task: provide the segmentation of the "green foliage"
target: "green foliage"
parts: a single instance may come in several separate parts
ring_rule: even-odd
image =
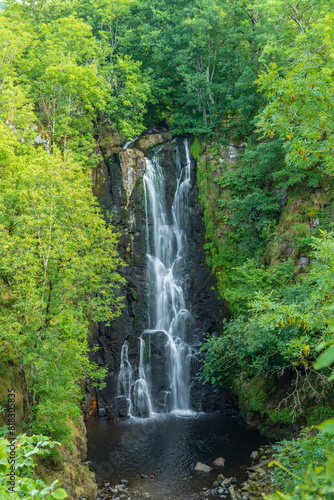
[[[34,456],[45,457],[49,455],[52,448],[60,443],[52,441],[48,438],[40,435],[34,435],[29,437],[25,434],[21,434],[14,440],[9,441],[1,436],[0,441],[0,495],[3,500],[11,500],[50,499],[61,500],[69,497],[64,489],[60,488],[60,483],[57,479],[49,486],[43,481],[34,477],[34,470],[36,465],[34,461]],[[11,482],[15,476],[15,489]],[[13,459],[15,449],[15,462]]]
[[[65,163],[61,158],[39,151],[24,158],[17,158],[15,164],[3,171],[0,178],[1,192],[0,238],[3,251],[0,258],[1,323],[4,327],[3,338],[6,348],[2,355],[3,361],[14,358],[25,374],[29,388],[36,401],[33,410],[36,429],[58,437],[66,430],[66,417],[77,417],[80,388],[74,382],[93,370],[87,359],[87,319],[109,321],[120,313],[121,299],[117,291],[122,281],[117,271],[121,263],[116,250],[116,237],[110,228],[106,228],[96,202],[91,194],[88,179],[81,172],[80,167],[69,161]]]
[[[301,52],[297,56],[291,69],[282,75],[282,70],[273,63],[268,71],[263,72],[258,81],[261,89],[265,91],[269,101],[262,114],[258,124],[261,129],[271,137],[276,133],[281,137],[284,143],[286,167],[280,174],[281,179],[285,178],[283,185],[290,185],[307,177],[309,185],[316,185],[324,171],[333,171],[333,161],[331,152],[333,141],[333,121],[331,101],[333,64],[332,59],[333,47],[332,38],[332,12],[327,12],[325,16],[316,17],[312,27],[312,31]]]
[[[321,416],[305,410],[309,406],[318,407],[332,391],[331,381],[332,375],[329,379],[324,375],[330,375],[328,368],[333,362],[333,345],[327,325],[333,323],[332,295],[332,276],[334,240],[332,234],[325,233],[319,238],[313,238],[313,263],[308,274],[302,275],[297,283],[294,283],[292,264],[268,270],[257,269],[251,261],[237,268],[237,275],[231,279],[232,287],[225,290],[225,296],[230,296],[236,310],[240,315],[243,303],[252,308],[252,316],[240,316],[228,323],[219,337],[207,336],[201,350],[205,355],[202,367],[201,377],[204,381],[233,387],[245,401],[251,400],[252,409],[268,415],[271,421],[292,422],[303,414],[310,422],[319,423]],[[270,380],[276,380],[280,383],[281,389],[280,401],[275,402],[280,405],[279,411],[271,411]],[[256,401],[260,392],[256,390],[252,397],[252,389],[257,376],[264,377],[267,396],[265,401]],[[324,350],[315,363],[319,350]],[[289,381],[285,388],[285,376]],[[316,369],[322,370],[319,374]]]
[[[196,135],[191,145],[191,153],[193,157],[197,160],[200,154],[201,150],[200,142],[197,136]]]
[[[295,478],[299,481],[294,488],[292,494],[288,493],[286,494],[278,492],[269,496],[264,496],[265,500],[312,500],[322,498],[330,500],[334,498],[334,484],[333,480],[334,476],[334,455],[330,454],[328,458],[324,464],[314,468],[311,464],[306,471],[304,468],[302,476]]]
[[[206,382],[219,383],[227,382],[232,383],[241,371],[251,376],[263,374],[268,377],[288,366],[287,362],[291,365],[298,363],[302,355],[302,351],[311,341],[311,335],[307,334],[300,337],[300,344],[297,349],[292,343],[298,334],[298,327],[291,325],[283,330],[262,326],[256,321],[248,321],[246,317],[241,316],[226,324],[223,332],[219,337],[207,336],[205,342],[200,351],[206,353],[202,368],[202,377]]]
[[[300,438],[293,440],[284,440],[274,447],[275,452],[274,457],[284,468],[289,470],[289,473],[282,468],[276,467],[272,469],[272,479],[275,487],[281,489],[285,492],[292,492],[294,488],[300,481],[296,476],[301,477],[305,471],[310,469],[310,467],[314,470],[318,467],[323,465],[327,458],[328,452],[333,451],[334,441],[334,437],[324,433],[314,434],[308,430],[305,430]]]
[[[39,433],[43,432],[62,440],[69,438],[68,419],[77,419],[80,413],[81,390],[78,381],[89,374],[93,380],[103,379],[104,373],[88,362],[87,334],[89,321],[110,321],[119,315],[122,304],[120,288],[123,281],[118,272],[122,264],[116,249],[117,237],[112,228],[106,226],[97,203],[91,192],[90,176],[84,173],[81,165],[75,162],[70,155],[50,154],[41,148],[36,148],[23,138],[32,138],[30,125],[34,118],[30,103],[21,87],[16,87],[13,80],[7,80],[1,88],[4,100],[0,109],[0,156],[1,160],[0,181],[0,238],[2,251],[0,258],[0,292],[2,336],[1,363],[4,368],[11,362],[20,374],[22,384],[24,417],[26,425]]]
[[[125,55],[124,58],[118,57],[115,66],[115,74],[118,78],[112,87],[109,105],[110,116],[114,116],[115,123],[114,126],[129,139],[141,133],[144,129],[143,121],[146,111],[146,105],[151,93],[151,84],[149,76],[143,74],[140,68],[142,63],[134,61],[131,57]]]

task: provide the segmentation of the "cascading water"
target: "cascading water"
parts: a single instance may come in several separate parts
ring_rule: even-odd
[[[118,382],[118,395],[126,396],[129,401],[129,415],[146,418],[158,411],[189,411],[190,367],[192,350],[186,339],[192,322],[191,312],[186,308],[185,291],[187,276],[185,270],[188,249],[186,230],[187,216],[189,212],[189,192],[191,185],[191,164],[188,143],[185,139],[186,165],[182,167],[178,148],[176,153],[177,183],[170,216],[166,206],[164,177],[158,154],[151,160],[146,158],[146,172],[144,176],[144,183],[146,218],[147,254],[147,280],[149,309],[148,313],[148,327],[141,335],[139,341],[140,354],[137,376],[128,358],[128,345],[126,341],[122,347],[120,371]],[[158,344],[162,345],[163,353],[162,369],[164,370],[166,382],[163,387],[157,385],[152,374],[151,351]]]

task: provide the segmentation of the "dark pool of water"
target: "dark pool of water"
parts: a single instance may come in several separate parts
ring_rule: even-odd
[[[240,482],[245,479],[245,467],[250,464],[249,456],[252,450],[267,442],[259,433],[239,425],[236,419],[216,413],[207,414],[177,415],[160,415],[153,419],[131,419],[114,424],[108,423],[107,419],[93,419],[87,423],[88,449],[88,458],[92,463],[92,467],[100,483],[106,481],[116,484],[122,479],[128,479],[130,488],[144,484],[141,475],[154,477],[155,498],[187,498],[187,494],[206,487],[211,488],[218,474],[222,472],[227,477],[236,476]],[[209,465],[218,457],[226,458],[224,469],[216,467],[208,474],[194,472],[194,466],[199,461]]]

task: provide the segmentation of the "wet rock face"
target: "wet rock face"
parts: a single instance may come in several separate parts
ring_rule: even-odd
[[[167,143],[160,154],[165,175],[165,183],[167,203],[171,207],[176,187],[176,142],[169,143],[173,138],[168,132],[143,135],[130,149],[123,149],[123,137],[107,137],[100,141],[98,150],[103,159],[93,172],[93,189],[100,202],[106,218],[111,221],[120,234],[119,249],[121,256],[128,266],[121,271],[128,282],[121,293],[125,296],[125,307],[121,316],[111,326],[99,325],[93,335],[93,343],[101,348],[91,358],[101,366],[107,366],[108,370],[105,389],[97,391],[97,401],[99,416],[110,414],[123,419],[124,407],[118,411],[115,401],[117,394],[117,377],[119,371],[122,345],[126,339],[129,344],[129,361],[138,367],[139,344],[137,339],[148,325],[148,311],[146,281],[146,219],[143,181],[146,165],[144,156],[150,151]],[[188,278],[185,297],[194,318],[194,323],[190,342],[197,349],[204,333],[217,331],[221,313],[221,307],[211,289],[215,284],[206,265],[203,248],[205,233],[204,223],[202,219],[203,211],[198,199],[198,190],[196,182],[196,164],[192,159],[192,182],[190,208],[187,231],[189,248],[189,254],[184,271]],[[204,402],[208,409],[217,407],[214,400],[218,399],[218,395],[195,381],[191,397],[194,408],[201,410],[202,391],[205,396]],[[158,394],[166,385],[164,370],[158,369],[165,363],[164,353],[157,348],[154,353],[155,361],[153,371]],[[186,154],[182,139],[177,139],[182,165],[186,164]],[[165,400],[159,403],[162,409],[168,408],[169,401]],[[192,376],[198,371],[198,363],[194,363]]]
[[[146,168],[144,153],[136,149],[127,149],[125,150],[121,150],[119,154],[122,174],[123,186],[126,193],[128,202],[129,202],[131,198],[132,192],[137,181],[142,178],[145,172],[145,166]],[[129,219],[130,224],[133,223]]]

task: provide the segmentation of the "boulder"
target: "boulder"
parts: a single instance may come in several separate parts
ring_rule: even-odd
[[[227,488],[230,486],[231,486],[232,482],[232,478],[233,479],[231,476],[230,478],[224,479],[222,483],[223,486]]]
[[[216,459],[215,459],[213,463],[214,466],[224,467],[225,463],[225,459],[221,457],[220,457]]]
[[[209,472],[213,469],[207,465],[200,462],[197,462],[196,466],[195,466],[194,470],[202,472]]]
[[[120,396],[115,398],[116,414],[117,418],[121,418],[122,419],[127,418],[128,414],[128,407],[129,405],[127,400],[125,396]]]

